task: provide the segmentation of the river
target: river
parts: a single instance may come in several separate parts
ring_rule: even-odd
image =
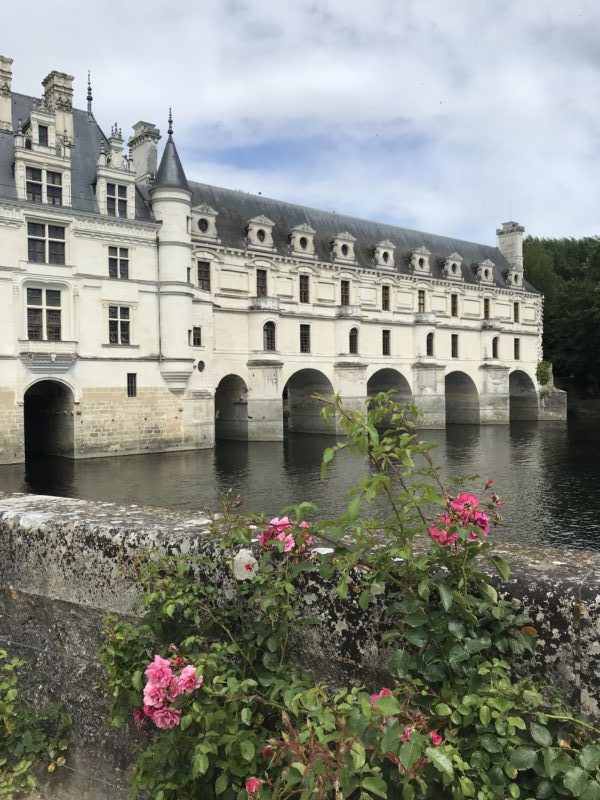
[[[286,505],[309,499],[318,505],[322,516],[331,516],[343,510],[346,491],[366,474],[362,460],[344,453],[330,465],[328,479],[320,480],[320,460],[323,449],[333,441],[328,436],[290,434],[283,443],[218,442],[214,450],[81,460],[49,459],[0,467],[0,492],[25,491],[123,503],[195,510],[207,507],[216,508],[222,494],[230,487],[245,500],[246,507],[273,515]],[[509,426],[451,426],[443,431],[426,431],[419,435],[438,444],[433,454],[444,476],[477,474],[482,477],[475,487],[491,477],[503,498],[506,524],[494,534],[503,541],[600,550],[600,423],[575,421],[567,423],[513,423]]]

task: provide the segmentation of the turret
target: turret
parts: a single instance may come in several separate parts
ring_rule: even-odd
[[[12,131],[13,127],[12,118],[11,87],[12,89],[12,59],[0,55],[0,130]]]
[[[523,239],[524,227],[518,223],[513,221],[509,221],[502,224],[501,228],[497,229],[498,247],[506,259],[509,265],[509,269],[505,271],[505,278],[508,284],[513,288],[522,288],[523,282]]]

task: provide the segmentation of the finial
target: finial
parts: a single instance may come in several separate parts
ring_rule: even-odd
[[[93,115],[92,114],[92,99],[93,101],[92,93],[91,78],[91,74],[89,70],[88,71],[87,95],[87,111],[89,116]]]
[[[169,126],[168,129],[168,135],[172,135],[173,133],[173,129],[172,124],[173,126],[172,114],[172,110],[170,106],[169,108],[169,113],[168,122]]]

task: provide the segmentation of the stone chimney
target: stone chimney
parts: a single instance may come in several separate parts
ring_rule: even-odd
[[[12,67],[13,59],[0,55],[0,130],[13,131],[11,94],[12,86]]]
[[[42,82],[44,89],[44,103],[50,111],[55,112],[56,122],[56,131],[57,139],[65,135],[73,143],[73,114],[72,110],[73,88],[73,77],[64,73],[53,71]]]
[[[523,269],[523,234],[525,230],[523,226],[513,221],[509,221],[502,224],[502,227],[496,230],[498,238],[498,247],[510,265],[511,269],[522,273]]]
[[[154,124],[142,121],[138,121],[133,127],[134,132],[128,143],[130,150],[137,181],[149,180],[150,177],[156,174],[157,168],[157,144],[160,138],[160,131]]]

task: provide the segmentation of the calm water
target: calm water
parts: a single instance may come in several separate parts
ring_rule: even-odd
[[[247,508],[274,514],[287,505],[310,498],[327,517],[343,510],[345,492],[366,473],[362,461],[344,453],[332,464],[326,481],[319,480],[321,452],[333,440],[327,436],[291,435],[282,443],[219,442],[214,450],[76,461],[48,459],[23,465],[0,467],[0,491],[21,491],[169,507],[181,510],[216,506],[222,493],[231,487],[246,500]],[[426,432],[421,435],[438,443],[434,456],[445,475],[479,474],[483,480],[492,477],[504,499],[506,523],[498,537],[511,541],[600,549],[600,422],[572,423],[514,423],[507,427],[452,426],[446,431]]]

